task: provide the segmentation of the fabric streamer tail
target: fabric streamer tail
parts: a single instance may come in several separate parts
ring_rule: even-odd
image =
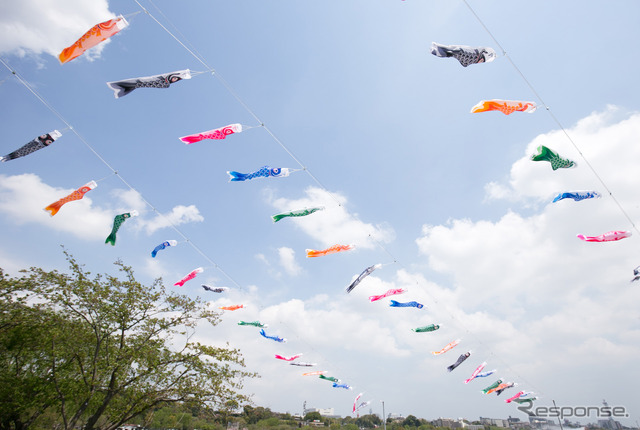
[[[247,178],[248,174],[242,173],[235,171],[228,171],[227,173],[229,174],[231,183],[232,182],[235,181],[245,181]]]

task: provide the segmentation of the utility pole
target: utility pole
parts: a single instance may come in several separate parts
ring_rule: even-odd
[[[382,416],[383,420],[384,430],[386,430],[386,418],[384,405],[384,401],[381,401],[383,410],[383,418]]]

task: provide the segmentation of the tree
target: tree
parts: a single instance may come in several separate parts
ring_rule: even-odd
[[[413,415],[408,415],[402,422],[402,426],[407,427],[419,427],[421,424],[418,418]]]
[[[377,426],[382,426],[382,420],[376,415],[372,414],[368,414],[357,418],[355,421],[356,425],[361,428],[373,428]]]
[[[257,376],[243,370],[244,362],[238,350],[211,346],[194,341],[193,334],[204,324],[217,325],[220,317],[202,301],[167,291],[159,278],[147,287],[136,281],[132,269],[119,261],[115,263],[123,279],[108,275],[97,275],[93,279],[73,257],[65,252],[72,274],[32,268],[20,279],[7,278],[0,270],[0,409],[0,430],[9,429],[23,430],[34,424],[44,411],[56,411],[59,427],[66,430],[82,427],[86,430],[110,430],[155,407],[177,402],[222,410],[248,400],[238,393],[244,378]]]
[[[322,419],[322,417],[319,412],[315,411],[307,413],[304,417],[304,420],[307,421],[319,420],[320,422]]]

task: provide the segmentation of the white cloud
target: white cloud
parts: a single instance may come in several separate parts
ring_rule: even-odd
[[[23,174],[11,176],[0,175],[0,214],[4,214],[9,221],[18,225],[36,223],[58,231],[67,232],[79,238],[92,241],[107,236],[113,223],[113,217],[117,214],[136,210],[141,214],[125,227],[144,228],[149,235],[162,228],[166,228],[171,221],[175,225],[203,220],[195,206],[176,206],[166,215],[160,214],[150,220],[145,219],[147,205],[137,191],[117,189],[110,191],[111,199],[103,206],[95,205],[91,196],[104,196],[104,192],[100,185],[86,194],[81,200],[72,201],[63,205],[58,213],[52,217],[43,208],[73,192],[75,189],[53,187],[45,183],[36,174]]]
[[[613,199],[607,195],[593,173],[562,132],[554,131],[537,137],[527,146],[526,155],[513,164],[508,184],[492,183],[487,186],[488,197],[529,203],[533,200],[541,208],[527,217],[512,209],[496,221],[461,219],[450,220],[446,225],[425,225],[417,242],[420,252],[427,257],[430,268],[453,279],[450,294],[444,302],[452,306],[452,315],[477,335],[493,353],[504,354],[505,361],[524,364],[529,371],[559,372],[580,365],[616,364],[621,366],[639,352],[635,305],[637,294],[629,285],[633,267],[637,266],[637,234]],[[637,190],[637,164],[640,159],[640,147],[635,141],[640,133],[640,114],[632,114],[621,120],[617,110],[610,107],[604,112],[592,114],[567,131],[599,175],[633,219],[638,219]],[[528,157],[540,143],[579,163],[577,169],[553,171],[546,162],[533,162]],[[576,238],[577,233],[595,235],[617,229],[632,230],[635,236],[614,243],[585,243]],[[601,191],[603,198],[576,202],[569,200],[550,203],[555,192],[586,189]],[[516,352],[535,355],[524,361]],[[443,290],[437,287],[431,290],[439,295]]]
[[[278,252],[280,259],[280,265],[284,268],[285,272],[291,276],[295,276],[301,273],[302,269],[300,265],[296,262],[295,257],[295,252],[292,248],[285,247],[278,248]]]
[[[12,223],[18,224],[37,223],[59,231],[67,232],[77,237],[89,240],[104,239],[108,233],[114,217],[104,209],[95,207],[91,196],[100,190],[99,186],[87,193],[83,199],[65,204],[56,215],[52,217],[43,209],[48,205],[71,193],[75,189],[69,189],[53,187],[43,183],[37,175],[31,174],[23,174],[12,176],[0,175],[0,213],[4,214]]]
[[[200,222],[204,221],[204,217],[200,213],[195,205],[185,206],[181,205],[176,206],[168,213],[163,214],[159,213],[152,219],[148,220],[143,220],[140,224],[146,231],[150,235],[156,231],[165,228],[173,226],[178,226],[182,224],[193,222]]]
[[[390,226],[383,224],[374,225],[360,220],[357,213],[352,213],[347,210],[347,199],[339,193],[331,193],[316,187],[310,187],[305,190],[306,196],[298,199],[276,198],[268,196],[269,202],[273,207],[281,211],[287,211],[320,206],[326,207],[321,217],[317,213],[307,216],[287,219],[294,223],[307,234],[325,246],[331,246],[338,243],[345,244],[354,244],[358,247],[367,248],[372,248],[376,246],[376,241],[386,243],[394,240],[395,234]]]
[[[44,53],[57,56],[62,49],[72,44],[94,25],[115,17],[109,10],[107,1],[101,0],[87,2],[82,0],[23,0],[14,2],[9,1],[0,3],[0,53],[13,53],[22,56],[32,53],[38,55]],[[106,44],[102,43],[84,55],[88,58],[98,55]]]

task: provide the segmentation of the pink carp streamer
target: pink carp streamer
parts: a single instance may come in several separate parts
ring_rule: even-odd
[[[391,289],[386,292],[383,294],[379,295],[375,295],[369,296],[370,303],[371,302],[377,301],[390,296],[400,294],[407,292],[408,291],[401,288],[399,289]]]
[[[186,282],[195,278],[197,274],[201,273],[205,270],[201,267],[195,269],[188,274],[179,281],[174,284],[174,286],[178,286],[183,287]]]
[[[520,391],[510,398],[505,400],[506,403],[510,403],[524,394],[526,393],[524,391]]]
[[[581,234],[578,234],[577,237],[582,240],[588,242],[602,242],[617,241],[629,237],[633,234],[629,231],[610,231],[598,236],[585,236]]]
[[[300,353],[289,357],[280,355],[279,354],[275,354],[275,358],[278,359],[286,361],[292,361],[302,356],[304,354]]]
[[[487,364],[488,363],[484,362],[478,366],[472,374],[471,377],[465,380],[464,383],[467,384],[471,381],[476,378],[479,373],[484,369]]]
[[[190,135],[181,137],[179,139],[186,144],[190,144],[201,141],[205,139],[209,139],[218,140],[225,139],[228,135],[242,132],[242,124],[231,124],[226,126],[219,128]]]

